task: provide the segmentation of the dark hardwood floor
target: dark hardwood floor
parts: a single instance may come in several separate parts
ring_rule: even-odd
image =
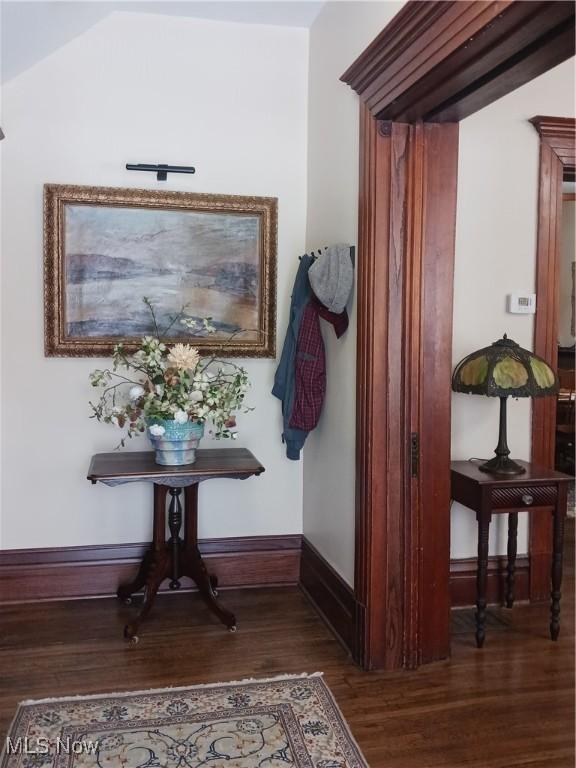
[[[485,648],[475,649],[472,611],[467,609],[453,612],[452,659],[420,668],[417,672],[364,673],[354,666],[297,589],[259,590],[223,593],[223,600],[239,617],[239,632],[229,634],[192,594],[161,596],[135,647],[124,644],[120,634],[131,609],[112,600],[92,600],[6,607],[0,610],[0,734],[6,733],[17,704],[21,699],[130,690],[271,676],[279,674],[322,671],[372,768],[519,768],[573,768],[574,756],[574,568],[566,568],[561,637],[556,644],[548,639],[548,605],[517,605],[513,611],[491,609]]]

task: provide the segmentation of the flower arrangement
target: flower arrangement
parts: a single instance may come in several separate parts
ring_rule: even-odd
[[[246,370],[230,362],[220,360],[213,356],[205,359],[201,358],[197,349],[188,344],[180,343],[169,346],[160,340],[175,323],[179,322],[190,330],[198,330],[208,334],[216,332],[210,318],[199,321],[186,316],[184,310],[171,320],[170,325],[160,333],[152,303],[148,298],[143,298],[154,321],[155,335],[143,337],[135,354],[129,355],[121,343],[114,347],[112,368],[94,370],[89,376],[92,387],[103,388],[97,403],[90,402],[92,417],[103,423],[109,423],[126,430],[119,447],[124,446],[126,438],[132,438],[148,429],[152,436],[161,437],[166,430],[160,422],[168,420],[180,424],[191,422],[203,424],[209,421],[214,425],[214,437],[235,439],[237,435],[235,413],[240,410],[247,412],[251,410],[243,405],[249,382]]]

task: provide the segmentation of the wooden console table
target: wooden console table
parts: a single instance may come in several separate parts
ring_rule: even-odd
[[[165,579],[170,578],[170,590],[180,589],[180,579],[186,575],[196,583],[200,594],[210,609],[230,631],[236,631],[236,618],[217,601],[217,578],[209,575],[199,551],[197,541],[198,485],[205,480],[227,478],[244,479],[264,472],[264,468],[249,450],[243,449],[198,449],[196,463],[182,466],[165,467],[155,463],[153,452],[120,452],[97,454],[92,458],[87,478],[94,484],[100,482],[110,486],[134,482],[153,482],[154,496],[154,513],[153,542],[144,557],[135,580],[118,588],[118,598],[130,603],[132,595],[144,588],[144,601],[139,613],[124,629],[124,637],[133,643],[138,643],[138,628],[152,608],[158,589]],[[180,498],[184,488],[185,514],[184,539],[180,538],[182,523],[182,507]],[[170,500],[168,519],[170,537],[166,540],[166,501],[169,494]]]
[[[564,524],[566,514],[568,483],[572,480],[571,476],[524,462],[517,462],[527,470],[523,474],[512,476],[492,475],[481,471],[476,463],[469,461],[453,461],[451,465],[451,493],[452,499],[475,511],[478,524],[478,548],[476,618],[476,642],[479,649],[484,645],[487,600],[486,591],[489,527],[493,513],[508,513],[507,577],[506,584],[506,607],[512,608],[514,600],[514,575],[517,546],[518,512],[528,510],[533,514],[553,514],[553,553],[551,579],[551,612],[550,633],[552,640],[557,640],[560,627],[560,610]]]

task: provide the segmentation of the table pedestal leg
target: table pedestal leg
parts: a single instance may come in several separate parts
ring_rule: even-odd
[[[217,599],[217,580],[215,576],[210,576],[199,552],[197,538],[198,496],[198,484],[185,487],[185,524],[184,541],[180,537],[182,522],[181,489],[164,487],[154,484],[154,538],[152,546],[143,559],[137,576],[132,582],[120,586],[117,593],[122,600],[129,602],[133,594],[144,588],[144,601],[138,615],[124,627],[124,637],[133,642],[138,642],[138,628],[152,608],[159,588],[165,579],[170,578],[169,589],[180,589],[180,578],[187,576],[195,582],[202,597],[210,609],[229,630],[236,631],[236,617],[220,605]],[[168,517],[170,537],[166,542],[165,528],[166,524],[166,499],[169,491],[171,498]]]
[[[491,519],[491,512],[479,512],[477,516],[478,524],[478,562],[477,567],[476,638],[477,647],[482,648],[485,638],[486,606],[487,606],[486,589],[488,562],[488,552],[489,530]]]
[[[514,599],[515,564],[517,552],[517,542],[518,512],[511,512],[508,516],[508,532],[507,555],[507,566],[506,593],[505,597],[506,607],[511,609],[513,607]]]
[[[557,640],[559,635],[560,627],[560,609],[563,553],[564,523],[564,510],[559,504],[555,509],[554,513],[553,534],[553,551],[551,580],[552,584],[551,595],[551,611],[550,634],[552,640]]]

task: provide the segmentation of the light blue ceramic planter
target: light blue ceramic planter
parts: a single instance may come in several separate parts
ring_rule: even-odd
[[[147,422],[149,438],[155,450],[155,462],[161,465],[176,466],[195,463],[196,458],[196,450],[204,433],[204,424],[196,422],[187,422],[183,424],[178,423],[173,420],[148,419]],[[164,427],[165,431],[162,436],[156,436],[150,433],[151,425],[158,425]]]

